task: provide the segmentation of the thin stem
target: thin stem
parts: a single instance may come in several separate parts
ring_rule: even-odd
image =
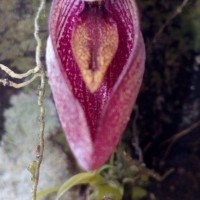
[[[35,74],[39,72],[39,68],[37,67],[34,68],[27,71],[27,72],[20,74],[16,73],[13,71],[8,67],[2,64],[0,64],[0,69],[7,73],[10,77],[18,79],[22,79],[27,77],[32,74]]]
[[[37,43],[36,50],[36,57],[35,55],[36,66],[40,67],[38,68],[41,69],[42,67],[42,63],[41,59],[42,51],[42,41],[39,35],[40,26],[39,25],[39,20],[42,14],[42,12],[45,8],[46,0],[41,0],[40,3],[40,5],[37,12],[34,22],[35,31],[34,32],[34,36]]]
[[[183,0],[181,4],[180,3],[180,7],[179,5],[174,12],[166,21],[160,28],[155,35],[151,43],[147,49],[148,49],[148,51],[150,50],[153,44],[157,42],[158,39],[164,30],[176,16],[180,14],[186,5],[188,4],[189,0]]]
[[[46,1],[45,0],[41,0],[40,3],[35,19],[35,30],[34,35],[37,43],[36,50],[36,64],[40,71],[41,75],[40,88],[39,90],[38,103],[40,109],[39,124],[40,122],[39,141],[39,145],[37,146],[36,153],[36,162],[37,162],[35,171],[32,189],[32,200],[36,200],[36,197],[39,180],[40,172],[40,167],[43,159],[44,147],[44,137],[45,123],[44,119],[45,115],[44,98],[45,91],[46,77],[44,68],[42,66],[41,56],[42,54],[42,43],[41,39],[39,35],[39,20],[41,16],[43,9],[44,11]]]
[[[22,82],[23,83],[16,83],[7,79],[0,79],[0,83],[4,85],[4,86],[8,86],[18,89],[24,87],[28,85],[32,82],[37,78],[42,75],[38,73],[36,74],[34,74],[32,78],[30,80]]]
[[[174,169],[173,168],[168,170],[164,175],[161,175],[155,172],[155,171],[148,168],[143,164],[142,164],[137,160],[132,159],[128,154],[124,153],[124,156],[127,161],[131,164],[130,167],[130,168],[132,167],[133,168],[135,172],[137,172],[142,175],[146,175],[151,177],[158,181],[162,181],[172,173],[174,172]]]
[[[36,200],[37,189],[39,181],[40,171],[40,167],[43,159],[44,147],[44,137],[45,123],[44,119],[45,115],[44,98],[45,89],[46,79],[45,73],[43,73],[41,77],[40,90],[39,88],[38,104],[40,109],[39,124],[40,122],[39,140],[39,144],[36,149],[36,159],[37,163],[34,176],[35,178],[33,179],[32,196],[32,200]]]
[[[142,149],[141,148],[139,142],[140,144],[139,139],[137,128],[136,122],[138,118],[139,113],[139,109],[137,105],[135,108],[135,115],[132,126],[133,132],[132,144],[135,149],[136,152],[138,157],[139,162],[142,163],[144,162]]]
[[[191,133],[192,133],[192,131],[200,126],[200,120],[196,122],[191,125],[187,128],[181,131],[170,138],[163,143],[162,145],[164,145],[168,143],[170,143],[169,146],[168,146],[164,156],[163,157],[163,162],[166,159],[170,152],[175,142],[185,136]]]
[[[44,99],[46,80],[46,76],[44,68],[42,67],[42,63],[41,59],[42,55],[42,41],[39,35],[39,20],[45,7],[46,1],[47,0],[40,0],[40,4],[34,21],[35,28],[34,32],[34,36],[37,44],[35,52],[36,56],[35,57],[36,67],[24,73],[20,74],[16,73],[13,71],[8,67],[4,65],[0,64],[0,70],[4,71],[6,73],[11,77],[17,79],[22,79],[27,77],[33,74],[32,78],[27,81],[20,83],[16,83],[7,79],[0,79],[0,84],[2,84],[5,86],[10,86],[16,88],[20,88],[25,86],[29,84],[38,77],[40,77],[40,86],[38,98],[38,105],[40,110],[40,114],[39,118],[40,128],[38,136],[39,136],[39,144],[37,145],[36,154],[36,160],[32,162],[31,166],[32,179],[33,183],[32,190],[32,200],[36,200],[36,197],[39,180],[40,170],[40,166],[42,162],[43,158],[44,148],[44,140],[45,120],[44,122],[45,114]]]

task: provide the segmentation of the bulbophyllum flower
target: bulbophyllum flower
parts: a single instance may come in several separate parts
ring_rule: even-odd
[[[50,33],[47,46],[46,56],[49,79],[60,120],[69,144],[80,166],[86,170],[95,169],[99,167],[106,162],[116,146],[127,124],[141,84],[144,70],[145,52],[143,40],[140,30],[138,11],[134,0],[54,0],[52,6],[49,21],[49,31]]]

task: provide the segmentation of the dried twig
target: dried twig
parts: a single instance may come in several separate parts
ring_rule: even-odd
[[[36,66],[38,67],[41,74],[40,85],[38,100],[38,104],[40,109],[39,124],[40,122],[39,141],[39,145],[37,146],[36,153],[36,160],[37,164],[36,165],[33,183],[32,192],[32,200],[36,200],[37,189],[39,180],[40,170],[40,166],[42,162],[43,158],[44,148],[44,138],[45,120],[44,122],[45,113],[44,102],[43,102],[45,90],[46,78],[45,71],[43,67],[42,66],[41,56],[42,52],[42,43],[41,39],[39,35],[39,19],[41,16],[43,10],[44,10],[46,2],[46,0],[41,0],[40,3],[35,19],[35,30],[34,35],[37,43],[36,50]]]
[[[142,175],[146,175],[155,179],[156,180],[161,182],[162,181],[166,178],[172,173],[174,172],[174,169],[173,168],[168,170],[164,175],[161,175],[157,173],[153,170],[150,169],[145,166],[145,164],[142,164],[137,160],[132,159],[128,154],[124,153],[124,156],[126,159],[131,165],[132,166],[129,166],[133,168],[135,172],[137,172]]]
[[[33,74],[35,74],[39,72],[39,69],[37,65],[34,69],[31,69],[24,73],[20,74],[14,72],[9,68],[6,66],[2,64],[0,64],[0,69],[8,74],[10,77],[18,79],[22,79],[27,77]]]
[[[36,200],[37,189],[38,185],[39,179],[40,166],[43,158],[44,146],[44,133],[45,123],[44,119],[45,115],[45,110],[43,101],[44,97],[45,90],[46,76],[44,68],[43,68],[41,59],[42,53],[42,43],[41,39],[39,35],[39,20],[45,7],[46,0],[40,0],[40,5],[37,12],[34,23],[35,27],[34,33],[35,39],[37,43],[35,54],[36,67],[33,68],[24,73],[20,74],[16,73],[13,71],[8,67],[2,64],[0,64],[0,70],[4,71],[10,77],[16,79],[20,79],[27,78],[32,75],[32,77],[28,80],[21,83],[16,83],[7,79],[0,79],[0,84],[16,88],[20,88],[25,86],[29,84],[33,81],[38,77],[40,77],[40,85],[38,99],[38,105],[40,109],[39,124],[40,124],[39,139],[39,144],[37,145],[36,152],[36,160],[33,161],[30,166],[29,169],[32,175],[33,186],[32,187],[32,200]]]
[[[16,73],[13,71],[8,67],[2,64],[0,64],[0,70],[4,71],[6,74],[15,79],[21,79],[29,77],[30,75],[34,75],[29,79],[30,80],[24,81],[21,83],[17,83],[13,81],[11,81],[7,79],[0,79],[0,85],[12,87],[17,89],[20,88],[24,87],[28,85],[36,79],[36,78],[41,77],[41,75],[39,67],[37,65],[36,67],[32,69],[27,71],[27,72],[19,74],[20,73]]]
[[[200,121],[198,121],[194,123],[187,128],[181,131],[170,138],[163,143],[163,145],[169,143],[170,143],[168,147],[167,148],[167,149],[163,158],[163,160],[165,160],[171,150],[172,147],[176,141],[185,136],[189,134],[195,129],[200,126]]]
[[[12,87],[17,89],[20,88],[24,87],[28,85],[32,82],[37,78],[41,76],[40,69],[41,68],[40,65],[35,65],[37,66],[32,69],[31,69],[24,73],[16,73],[13,71],[8,67],[2,64],[0,64],[0,70],[4,71],[10,77],[16,79],[21,79],[29,77],[31,75],[33,75],[29,80],[25,81],[21,82],[23,83],[18,83],[11,81],[7,79],[0,79],[0,84],[4,85],[2,86],[7,86]]]
[[[32,78],[27,81],[25,81],[21,83],[16,83],[7,79],[0,79],[0,83],[5,86],[9,86],[17,89],[20,88],[24,87],[28,85],[32,82],[37,78],[42,75],[38,73],[37,73],[35,74],[34,74]]]
[[[152,48],[150,47],[155,43],[156,43],[158,39],[164,30],[171,22],[171,21],[181,13],[182,13],[183,8],[186,6],[189,1],[190,0],[183,0],[183,1],[180,6],[178,6],[174,12],[166,21],[160,28],[156,33],[154,37],[151,42],[151,43],[148,48],[148,50]]]
[[[132,126],[133,132],[132,145],[133,145],[138,156],[138,159],[140,163],[143,163],[144,162],[142,149],[140,148],[139,139],[138,133],[136,125],[136,120],[138,119],[139,109],[137,105],[135,108],[135,115]]]

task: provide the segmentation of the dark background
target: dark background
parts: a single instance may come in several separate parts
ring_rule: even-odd
[[[154,181],[149,186],[149,190],[155,194],[157,200],[196,200],[200,199],[200,130],[199,124],[200,116],[200,64],[199,60],[200,52],[200,41],[199,37],[200,33],[200,1],[190,0],[187,5],[183,8],[182,13],[170,20],[177,8],[181,5],[183,1],[165,1],[161,0],[147,1],[138,1],[141,12],[141,20],[142,28],[147,50],[146,70],[141,91],[137,101],[139,113],[136,122],[141,147],[143,151],[144,159],[147,166],[154,169],[161,174],[174,167],[175,171],[161,183]],[[167,140],[181,134],[179,133],[185,129],[186,135],[178,138],[173,144],[173,139]],[[166,21],[170,21],[159,35],[157,33]],[[133,112],[133,119],[135,115]]]

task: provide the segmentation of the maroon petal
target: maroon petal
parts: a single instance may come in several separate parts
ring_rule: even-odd
[[[97,168],[106,162],[119,140],[121,135],[125,128],[127,123],[141,84],[144,69],[145,53],[144,45],[139,25],[139,20],[138,11],[134,0],[122,0],[118,1],[110,0],[91,1],[90,3],[82,0],[54,0],[53,3],[50,16],[50,35],[48,40],[46,57],[49,79],[59,116],[69,144],[79,163],[83,168],[88,170]]]

